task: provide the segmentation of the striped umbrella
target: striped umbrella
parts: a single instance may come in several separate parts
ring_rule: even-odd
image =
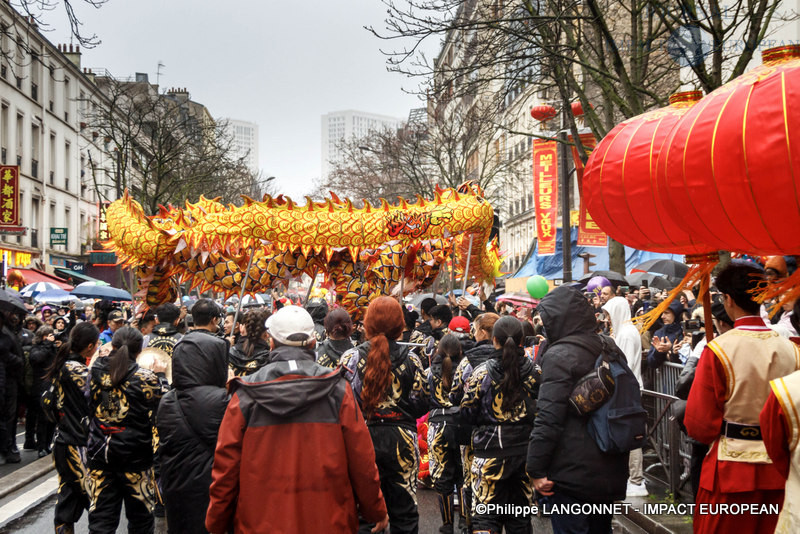
[[[61,290],[62,288],[57,285],[53,283],[47,282],[35,282],[24,287],[19,293],[21,297],[28,298],[34,298],[40,293],[47,291],[54,290]]]

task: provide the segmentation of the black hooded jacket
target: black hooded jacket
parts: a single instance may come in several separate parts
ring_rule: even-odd
[[[252,355],[249,358],[244,351],[244,338],[242,342],[236,345],[230,349],[228,356],[229,367],[233,370],[235,376],[246,376],[252,374],[270,362],[270,347],[267,341],[260,339],[256,342]]]
[[[214,452],[218,432],[228,401],[228,395],[225,386],[228,377],[227,354],[227,342],[204,330],[192,330],[176,345],[173,355],[173,389],[161,399],[157,417],[157,423],[160,439],[159,455],[161,460],[161,486],[166,508],[169,532],[205,533],[204,521],[209,502],[209,490]]]
[[[546,295],[538,306],[548,340],[546,352],[541,356],[542,374],[537,406],[538,411],[528,450],[527,471],[532,478],[546,477],[554,483],[554,491],[563,493],[585,502],[609,502],[625,499],[628,472],[628,454],[604,454],[587,432],[587,417],[578,415],[569,407],[568,399],[577,381],[593,369],[602,348],[601,338],[595,334],[596,318],[593,309],[580,291],[562,285]]]
[[[136,362],[130,360],[125,376],[116,387],[111,384],[109,357],[99,357],[90,369],[90,408],[91,418],[87,454],[90,468],[121,472],[137,472],[150,468],[153,464],[153,436],[156,411],[160,400],[167,388],[152,371],[139,367]]]
[[[175,346],[182,336],[175,325],[168,323],[159,323],[153,328],[152,332],[145,341],[143,347],[148,347],[157,348],[164,351],[171,357]]]
[[[327,337],[317,348],[317,363],[322,366],[332,369],[336,368],[339,364],[342,355],[347,351],[355,347],[350,338],[335,340]]]

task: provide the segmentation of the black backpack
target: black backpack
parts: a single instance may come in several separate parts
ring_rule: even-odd
[[[588,432],[602,452],[611,454],[626,453],[644,446],[647,438],[647,413],[642,406],[640,387],[638,381],[628,365],[624,355],[612,339],[602,335],[603,349],[596,360],[595,369],[579,380],[570,397],[570,402],[579,414],[588,416],[587,427]],[[581,403],[577,399],[588,396],[598,398],[602,397],[603,401],[599,403]]]

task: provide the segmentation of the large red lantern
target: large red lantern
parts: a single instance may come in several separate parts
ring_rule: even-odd
[[[657,165],[657,191],[666,209],[682,221],[687,232],[715,248],[763,255],[800,253],[800,96],[800,46],[796,45],[763,51],[763,63],[708,95],[683,115],[668,136]]]
[[[584,115],[584,111],[582,105],[582,103],[578,101],[571,104],[571,111],[574,117],[580,117]],[[590,103],[590,105],[590,110],[592,107]]]
[[[532,117],[536,120],[541,121],[546,121],[551,119],[556,116],[556,111],[554,107],[550,105],[539,105],[533,107],[530,112]]]
[[[680,212],[665,209],[661,201],[661,194],[656,185],[656,164],[664,142],[672,128],[690,108],[701,99],[702,93],[697,91],[672,94],[669,106],[651,111],[627,120],[615,127],[600,141],[587,162],[582,184],[582,195],[592,219],[611,237],[629,246],[645,250],[689,254],[705,253],[713,249],[701,242],[683,226]]]

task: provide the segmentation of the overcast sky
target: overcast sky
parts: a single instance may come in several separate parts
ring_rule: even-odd
[[[402,92],[416,89],[419,81],[386,71],[385,58],[378,48],[389,46],[363,29],[367,24],[382,28],[387,8],[378,0],[295,1],[243,0],[111,0],[97,11],[74,0],[86,34],[95,33],[102,41],[99,46],[83,51],[82,67],[105,68],[118,78],[132,76],[136,72],[146,72],[155,84],[158,61],[162,62],[160,88],[186,87],[194,100],[205,105],[215,117],[229,117],[259,124],[260,166],[269,175],[275,175],[279,190],[298,199],[310,190],[312,179],[320,175],[320,116],[331,111],[354,109],[406,119],[409,109],[425,106],[416,96]],[[47,15],[53,31],[44,33],[54,44],[68,42],[69,32],[62,12]]]

